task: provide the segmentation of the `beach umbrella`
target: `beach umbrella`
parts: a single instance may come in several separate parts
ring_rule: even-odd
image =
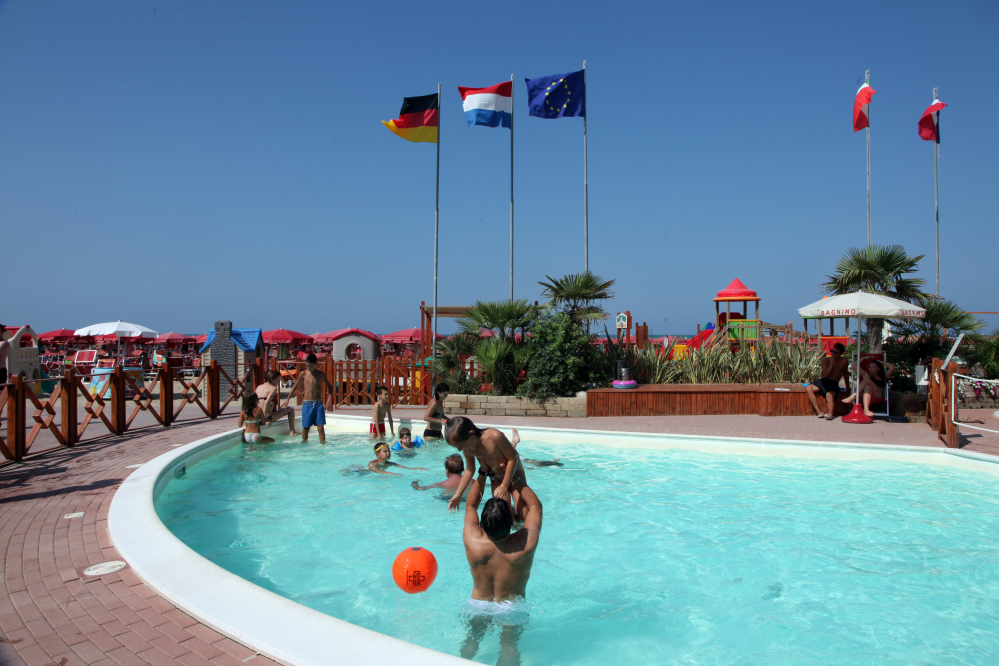
[[[382,343],[392,344],[408,344],[421,342],[422,336],[422,330],[419,328],[408,328],[381,336]],[[438,334],[436,339],[442,339],[446,337],[443,334]]]
[[[119,320],[115,322],[109,322],[93,325],[75,330],[75,336],[91,336],[95,337],[110,336],[117,340],[118,350],[118,356],[120,356],[122,338],[129,339],[156,338],[159,334],[151,329],[139,325],[123,322]]]
[[[172,332],[160,335],[153,340],[153,344],[179,345],[184,344],[193,344],[197,342],[196,337]]]
[[[920,306],[879,294],[858,291],[824,298],[798,310],[799,316],[806,319],[811,318],[843,317],[857,319],[857,369],[854,386],[855,402],[852,413],[842,418],[845,423],[870,423],[873,421],[863,413],[857,388],[859,384],[860,334],[860,323],[862,319],[869,318],[896,319],[910,319],[925,318],[926,310]]]
[[[263,332],[263,339],[266,344],[308,344],[314,342],[312,337],[302,333],[281,328]]]

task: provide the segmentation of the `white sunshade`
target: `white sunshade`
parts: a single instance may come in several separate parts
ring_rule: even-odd
[[[82,328],[75,331],[76,336],[90,336],[115,335],[120,338],[125,337],[134,337],[153,338],[158,337],[158,333],[151,329],[138,325],[119,321],[115,322],[110,322],[97,324]]]
[[[799,309],[798,314],[804,319],[838,317],[861,318],[912,319],[925,318],[926,310],[919,306],[885,296],[864,292],[852,293],[828,297]]]

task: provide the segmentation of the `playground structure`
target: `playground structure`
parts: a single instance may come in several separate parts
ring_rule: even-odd
[[[10,376],[17,375],[25,379],[32,380],[41,379],[41,367],[39,357],[39,337],[28,325],[18,327],[12,334],[13,327],[9,328],[4,336],[12,348],[7,360],[7,368]]]

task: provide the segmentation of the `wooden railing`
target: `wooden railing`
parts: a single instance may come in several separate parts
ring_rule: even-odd
[[[95,376],[107,383],[94,393],[85,384],[86,380],[93,381],[95,375],[77,372],[73,367],[65,369],[63,375],[41,380],[28,380],[14,375],[7,384],[0,385],[0,419],[6,427],[0,430],[0,452],[6,460],[20,461],[29,453],[41,433],[49,432],[59,445],[71,447],[80,442],[89,428],[102,426],[110,435],[121,435],[129,430],[140,413],[145,412],[151,416],[156,425],[167,427],[178,421],[185,407],[196,405],[196,418],[215,419],[224,414],[233,401],[237,403],[231,412],[239,409],[239,398],[263,382],[263,363],[261,359],[241,377],[233,380],[215,361],[195,380],[184,379],[179,368],[173,368],[166,362],[157,367],[151,380],[138,381],[125,369],[117,367],[109,374]],[[222,376],[230,382],[224,395],[220,389]],[[180,384],[180,396],[175,398],[175,382]],[[51,391],[42,391],[43,384],[53,384]]]
[[[958,371],[958,363],[951,361],[945,368],[941,359],[933,359],[928,380],[926,411],[926,421],[930,428],[936,431],[940,440],[949,448],[957,448],[959,444],[959,437],[958,426],[954,422],[958,421],[958,402],[953,390],[953,377]]]

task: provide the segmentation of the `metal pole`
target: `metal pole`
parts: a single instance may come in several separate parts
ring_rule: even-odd
[[[588,272],[588,180],[587,157],[587,115],[584,110],[584,126],[583,130],[584,146],[584,270]],[[584,83],[584,104],[585,106],[586,84],[586,62],[585,59],[583,63]]]
[[[868,105],[868,125],[866,129],[867,155],[867,245],[871,246],[871,184],[870,161],[870,105]],[[865,74],[867,83],[869,86],[870,76],[870,70],[866,70]]]
[[[439,182],[440,164],[441,106],[440,102],[441,92],[441,85],[439,82],[438,87],[438,128],[436,182],[435,217],[434,250],[434,312],[432,340],[432,355],[436,357],[437,322],[438,314],[438,246],[439,222]]]
[[[934,162],[935,184],[935,220],[936,242],[936,296],[940,298],[940,258],[939,243],[940,239],[939,228],[939,196],[938,173],[939,122],[939,116],[937,116],[936,130],[937,134],[934,144]],[[933,88],[933,104],[938,98],[938,88]]]
[[[514,94],[514,74],[511,74],[511,106],[510,129],[510,300],[513,301],[514,297],[514,134],[513,102]]]

